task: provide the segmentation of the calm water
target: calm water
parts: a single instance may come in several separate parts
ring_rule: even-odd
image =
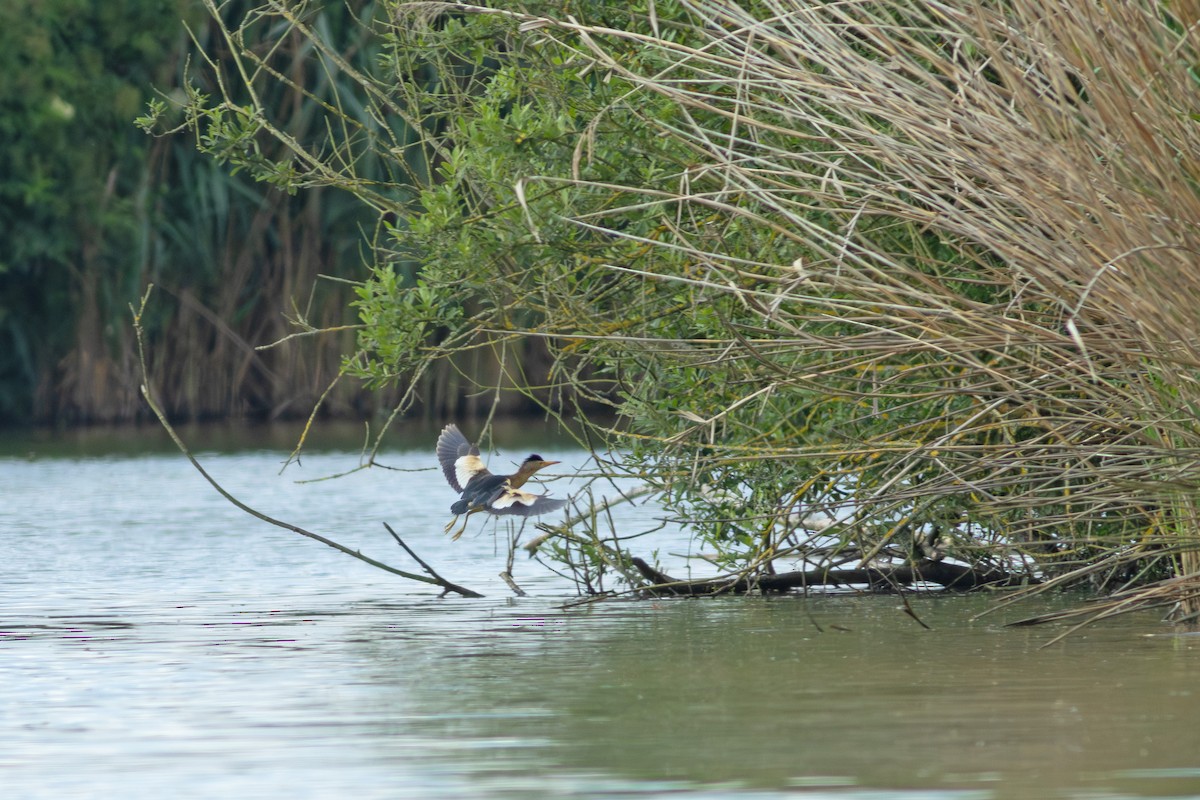
[[[456,544],[440,534],[451,495],[438,472],[371,470],[333,481],[300,483],[354,466],[356,454],[331,448],[278,475],[287,436],[263,449],[203,453],[203,462],[233,493],[258,508],[404,568],[413,568],[380,525],[386,520],[447,577],[487,594],[483,600],[437,599],[433,590],[382,573],[306,539],[251,519],[224,501],[152,431],[110,438],[25,440],[0,443],[0,794],[5,798],[771,798],[1200,797],[1200,638],[1163,626],[1152,616],[1131,617],[1039,650],[1059,628],[1002,628],[1003,615],[967,621],[986,606],[982,599],[918,598],[913,605],[934,631],[921,630],[886,598],[620,602],[564,610],[570,587],[527,559],[518,559],[515,576],[532,596],[517,600],[496,575],[504,566],[504,545],[482,521]],[[431,433],[423,431],[420,451],[397,446],[384,460],[401,470],[430,467]],[[199,448],[225,448],[237,435],[208,431],[190,435]],[[653,526],[654,509],[640,509],[621,520],[630,530]],[[576,464],[583,455],[562,450],[543,454]]]

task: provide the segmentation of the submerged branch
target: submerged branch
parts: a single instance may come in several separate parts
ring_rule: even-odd
[[[645,578],[655,584],[643,590],[651,594],[697,596],[728,593],[739,594],[755,591],[766,593],[780,593],[795,589],[868,585],[872,593],[892,593],[899,587],[923,582],[938,584],[948,591],[970,591],[986,588],[1010,588],[1027,585],[1032,579],[998,570],[971,567],[924,559],[912,565],[847,569],[818,569],[756,576],[692,581],[676,579],[655,569],[642,559],[634,558],[631,562]]]
[[[476,598],[484,597],[483,595],[448,581],[439,574],[414,551],[410,548],[388,523],[384,521],[383,526],[402,548],[440,585],[444,588],[443,596],[447,593],[453,591],[465,597]]]

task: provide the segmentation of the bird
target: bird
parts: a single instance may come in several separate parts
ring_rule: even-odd
[[[453,423],[444,427],[437,441],[436,452],[439,463],[450,486],[461,495],[460,499],[451,505],[450,510],[455,516],[444,528],[448,534],[461,515],[466,515],[460,528],[451,537],[456,541],[465,531],[470,514],[480,511],[498,515],[535,516],[555,511],[567,505],[568,501],[519,490],[539,470],[562,462],[547,460],[537,454],[531,454],[522,463],[516,472],[510,475],[497,475],[490,472],[481,460],[479,448],[468,440]]]

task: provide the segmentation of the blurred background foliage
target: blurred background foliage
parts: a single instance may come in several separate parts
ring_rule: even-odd
[[[210,157],[195,136],[149,137],[133,123],[154,102],[172,107],[162,122],[173,125],[189,92],[215,91],[220,69],[209,69],[229,55],[221,20],[241,20],[254,10],[254,3],[225,2],[216,18],[196,0],[116,0],[110,3],[18,0],[0,10],[0,132],[0,413],[0,424],[120,423],[144,417],[129,312],[150,282],[160,288],[145,321],[156,387],[169,413],[178,419],[304,417],[324,394],[324,414],[367,416],[388,402],[387,393],[367,393],[358,382],[337,382],[343,353],[353,348],[353,332],[299,337],[271,349],[258,349],[303,330],[353,325],[353,282],[365,278],[371,259],[364,246],[379,223],[378,214],[345,192],[315,187],[302,193]],[[348,100],[344,75],[312,58],[311,43],[292,31],[283,36],[268,23],[247,32],[246,46],[268,48],[282,72],[259,99],[278,113],[287,132],[303,142],[323,139],[319,104]],[[309,24],[337,46],[349,65],[370,66],[381,56],[381,39],[359,19],[375,14],[375,5],[331,3],[310,13]],[[391,169],[391,161],[358,161],[364,176]]]
[[[0,85],[0,231],[5,245],[0,253],[0,420],[7,421],[92,415],[77,405],[87,382],[109,389],[127,326],[118,324],[126,302],[138,293],[148,256],[146,234],[150,143],[129,123],[144,105],[153,85],[170,82],[184,39],[179,23],[188,3],[137,2],[91,3],[66,0],[59,2],[13,2],[0,9],[0,63],[6,78]]]

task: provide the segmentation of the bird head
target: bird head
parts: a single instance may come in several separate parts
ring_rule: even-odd
[[[520,466],[517,472],[508,478],[508,482],[511,487],[516,488],[524,484],[527,479],[538,471],[546,467],[561,463],[557,461],[548,461],[536,454],[532,454],[525,459]]]
[[[546,467],[561,463],[558,461],[550,461],[543,459],[543,457],[537,454],[532,454],[523,461],[521,466],[521,470],[530,474]]]

